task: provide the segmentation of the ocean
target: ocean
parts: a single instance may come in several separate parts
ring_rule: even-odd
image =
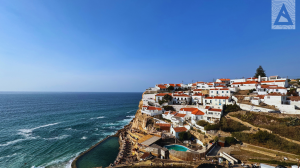
[[[0,92],[0,168],[32,168],[37,167],[54,168],[69,168],[75,157],[109,135],[113,134],[131,121],[135,114],[143,93],[118,93],[114,92],[82,93],[65,93],[19,92]]]

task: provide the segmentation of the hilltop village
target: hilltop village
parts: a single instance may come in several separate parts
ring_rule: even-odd
[[[262,76],[237,79],[217,79],[213,82],[197,82],[185,84],[157,84],[144,92],[135,117],[120,135],[121,150],[116,160],[111,166],[117,167],[136,166],[164,166],[169,165],[183,167],[195,167],[205,164],[212,164],[216,166],[254,166],[258,164],[268,164],[272,166],[281,165],[288,166],[295,165],[300,157],[300,88],[292,84],[292,80],[275,76],[263,77]]]

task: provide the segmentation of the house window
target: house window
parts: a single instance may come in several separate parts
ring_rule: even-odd
[[[278,89],[275,90],[278,91]]]
[[[213,91],[210,92],[213,93]]]
[[[225,102],[225,100],[222,101]]]
[[[224,91],[221,92],[224,93]]]
[[[217,93],[218,95],[218,90]]]
[[[225,92],[228,93],[228,92],[229,91]]]

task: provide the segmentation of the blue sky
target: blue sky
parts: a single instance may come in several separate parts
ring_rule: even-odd
[[[215,78],[230,78],[249,77],[253,76],[257,67],[261,64],[268,75],[277,75],[295,77],[300,77],[299,71],[300,53],[300,35],[297,23],[299,12],[296,12],[296,30],[271,30],[271,0],[265,0],[193,0],[185,1],[179,0],[93,0],[32,0],[28,1],[16,0],[0,0],[0,91],[7,91],[135,91],[139,92],[158,83],[174,83],[198,81],[211,81]]]

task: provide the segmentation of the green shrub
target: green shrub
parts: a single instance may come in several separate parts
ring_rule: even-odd
[[[225,115],[229,113],[230,112],[240,111],[241,109],[238,105],[234,104],[235,105],[226,105],[224,106],[223,115]]]
[[[192,136],[190,132],[181,132],[177,135],[179,135],[179,140],[181,141],[186,140],[190,140]]]
[[[213,130],[219,130],[220,128],[220,124],[209,124],[204,127],[204,128],[206,131]]]
[[[230,145],[238,143],[237,142],[237,140],[233,137],[225,137],[225,142]]]
[[[176,110],[172,107],[174,106],[163,106],[164,110],[169,111],[174,111]]]
[[[251,129],[246,126],[240,123],[230,119],[225,119],[227,118],[223,117],[221,119],[220,125],[221,123],[221,130],[225,132],[237,132],[246,130],[250,130]]]
[[[197,125],[204,127],[209,124],[207,121],[203,120],[199,120],[197,123]]]

